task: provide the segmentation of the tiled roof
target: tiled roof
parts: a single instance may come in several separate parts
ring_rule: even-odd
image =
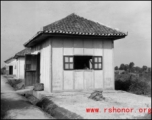
[[[43,31],[39,31],[35,36],[24,44],[25,47],[29,47],[34,45],[38,43],[37,42],[42,40],[43,38],[44,40],[45,32],[48,36],[55,35],[69,35],[86,36],[101,37],[112,38],[117,39],[124,38],[127,34],[112,28],[108,27],[104,25],[98,24],[100,23],[94,22],[92,21],[79,16],[73,13],[64,18],[53,23],[43,27]]]
[[[31,53],[31,49],[30,48],[26,48],[26,49],[19,51],[21,52],[16,53],[14,57],[17,58],[18,57],[25,56],[25,54],[27,54]]]
[[[73,13],[66,17],[60,20],[48,25],[43,27],[43,31],[53,33],[59,33],[72,34],[89,35],[98,35],[100,36],[105,35],[110,36],[125,35],[125,33],[119,31],[111,28],[104,25],[98,24],[100,23],[94,22],[92,21],[79,16]]]
[[[7,63],[11,62],[10,61],[14,59],[14,57],[11,57],[3,62]]]

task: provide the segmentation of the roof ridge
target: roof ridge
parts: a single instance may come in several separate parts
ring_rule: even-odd
[[[15,56],[11,57],[4,61],[5,63],[10,60],[15,58],[13,57]]]
[[[74,13],[69,14],[71,15],[67,15],[67,16],[53,22],[47,25],[43,26],[43,31],[44,29],[44,27],[54,24],[58,23],[58,22],[62,21],[62,20],[72,16],[74,16],[81,17]]]

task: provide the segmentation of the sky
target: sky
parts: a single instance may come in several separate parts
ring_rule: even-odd
[[[109,26],[113,28],[118,29],[124,32],[128,32],[128,36],[122,39],[119,39],[114,42],[114,62],[115,66],[120,66],[121,63],[128,64],[131,62],[134,62],[136,66],[142,67],[144,65],[151,67],[151,1],[1,1],[1,67],[5,66],[4,61],[13,56],[24,48],[23,44],[33,37],[38,31],[42,30],[43,26],[44,26],[61,19],[67,16],[72,13],[74,13],[80,16],[99,23]]]

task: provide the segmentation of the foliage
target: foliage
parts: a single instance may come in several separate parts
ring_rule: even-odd
[[[125,66],[124,64],[121,64],[119,68],[119,70],[124,70]]]
[[[115,70],[119,70],[118,65],[117,67],[116,65]]]
[[[6,68],[4,67],[2,68],[1,69],[1,75],[7,74],[6,73]]]
[[[8,79],[8,84],[9,84],[16,90],[24,89],[24,81],[20,79]]]
[[[129,67],[130,72],[133,72],[135,70],[133,69],[135,64],[132,62],[130,62]]]
[[[129,65],[127,64],[125,64],[124,70],[127,71],[129,71]]]
[[[146,95],[151,96],[151,73],[147,73],[135,74],[125,72],[127,73],[123,74],[115,74],[115,86],[116,90],[122,90],[133,93],[141,95]]]
[[[124,64],[122,63],[118,69],[118,66],[115,67],[115,70],[119,70],[117,69],[122,70],[123,70],[127,71],[131,73],[141,73],[146,72],[150,73],[151,72],[151,68],[149,68],[146,66],[145,65],[142,67],[141,68],[137,66],[136,67],[134,62],[130,62],[129,64]]]
[[[144,72],[148,69],[147,66],[143,66],[142,69]]]

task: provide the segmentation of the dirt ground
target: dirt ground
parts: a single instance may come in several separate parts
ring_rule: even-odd
[[[53,102],[59,106],[64,108],[81,116],[84,118],[89,119],[131,119],[143,116],[149,112],[147,111],[151,109],[151,98],[149,97],[142,96],[129,93],[125,92],[117,91],[112,91],[110,92],[104,92],[103,95],[106,99],[103,101],[95,101],[91,99],[88,98],[90,94],[86,93],[87,94],[70,94],[54,95],[53,97],[49,97],[49,95],[47,98],[51,99]],[[125,111],[125,112],[123,111],[118,113],[117,111],[110,112],[109,109],[109,108],[113,108],[113,107],[117,109],[117,108],[122,109],[120,108],[125,108],[125,110],[130,110],[129,112]],[[99,112],[86,112],[87,107],[88,108],[98,108],[99,110]],[[142,111],[145,107],[145,111],[146,112]],[[139,111],[140,107],[141,109],[139,113]],[[106,112],[105,110],[106,108]]]
[[[148,113],[148,109],[151,109],[151,97],[149,97],[138,95],[133,94],[121,91],[104,91],[103,94],[104,98],[105,96],[105,100],[101,101],[95,101],[91,99],[87,98],[90,96],[91,91],[86,91],[88,92],[72,92],[58,93],[50,94],[48,93],[44,94],[45,92],[39,92],[43,94],[42,96],[46,96],[57,105],[66,109],[86,119],[129,119],[140,118],[147,114]],[[4,118],[19,119],[49,119],[53,118],[53,117],[47,114],[37,107],[30,104],[25,98],[18,95],[14,92],[11,91],[15,91],[5,82],[8,80],[1,76],[1,113],[7,113],[7,115],[3,114],[3,116],[7,116]],[[131,110],[128,112],[116,112],[118,111],[109,112],[114,109],[112,108],[118,109],[125,108],[125,110]],[[96,109],[100,110],[96,112],[94,111],[93,113],[92,109]],[[86,109],[92,110],[90,112],[86,112]],[[145,109],[145,111],[142,110]],[[139,111],[140,108],[140,113]]]
[[[2,76],[1,77],[1,118],[4,119],[50,119],[54,118],[52,117],[51,116],[47,114],[39,108],[31,104],[23,97],[15,93],[15,92],[11,86],[7,84],[7,79]]]

